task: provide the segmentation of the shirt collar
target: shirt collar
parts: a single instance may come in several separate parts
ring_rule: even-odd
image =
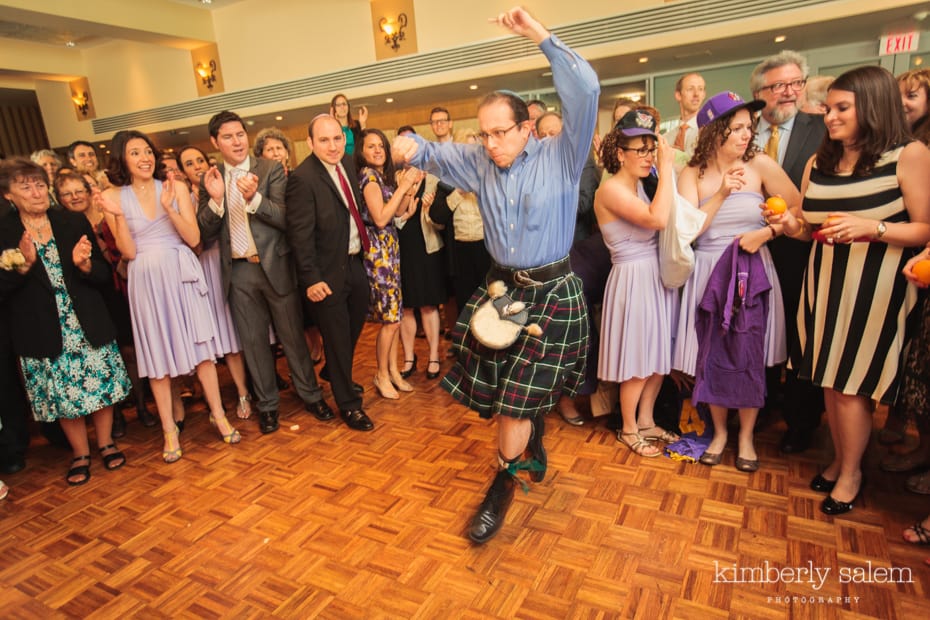
[[[245,159],[237,165],[232,165],[227,162],[224,162],[226,166],[228,172],[230,168],[235,168],[247,172],[251,171],[251,162],[250,157],[248,154]]]
[[[797,114],[796,114],[783,123],[779,125],[779,131],[785,131],[789,132],[792,130]],[[759,128],[758,130],[760,134],[768,131],[771,124],[764,117],[760,116],[759,119]]]

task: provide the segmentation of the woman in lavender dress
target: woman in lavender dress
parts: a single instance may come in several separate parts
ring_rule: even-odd
[[[704,226],[696,242],[694,271],[684,286],[673,356],[673,367],[693,377],[696,373],[698,347],[695,327],[697,310],[717,261],[737,238],[742,251],[760,254],[766,275],[771,286],[764,345],[765,366],[775,366],[787,358],[783,304],[777,275],[766,243],[781,233],[781,226],[767,226],[760,208],[766,196],[780,195],[791,209],[800,204],[800,193],[775,160],[762,153],[754,146],[755,126],[751,113],[764,107],[764,102],[757,100],[747,102],[733,92],[722,92],[709,99],[697,114],[697,121],[700,131],[697,147],[689,165],[679,176],[679,193],[707,214]],[[752,434],[759,408],[739,408],[740,427],[736,468],[742,471],[755,471],[759,467]],[[714,425],[714,438],[699,461],[711,466],[719,464],[727,441],[727,407],[709,402]]]
[[[414,200],[413,196],[420,181],[420,171],[411,168],[399,175],[396,188],[394,166],[389,156],[390,146],[385,135],[378,129],[367,129],[361,132],[361,143],[355,155],[363,201],[360,211],[371,243],[369,250],[364,259],[365,268],[370,280],[371,302],[368,318],[382,323],[376,342],[377,371],[374,380],[375,387],[384,398],[399,399],[397,390],[412,391],[412,386],[401,377],[397,364],[397,344],[402,311],[398,235],[393,219],[409,217]]]
[[[251,414],[250,398],[246,382],[246,375],[241,346],[228,303],[222,292],[222,284],[219,247],[216,241],[204,243],[199,258],[206,280],[207,290],[217,327],[217,343],[224,358],[238,393],[236,413],[240,419],[248,419]],[[204,152],[197,147],[189,146],[179,150],[179,158],[182,168],[192,187],[192,204],[196,205],[202,176],[209,168],[208,158]]]
[[[140,375],[149,378],[165,438],[163,458],[169,464],[182,457],[177,427],[173,418],[170,379],[196,371],[211,412],[211,419],[225,443],[238,443],[242,438],[225,418],[214,360],[220,352],[216,337],[217,327],[209,301],[204,273],[191,248],[199,243],[200,237],[192,204],[185,184],[170,177],[163,183],[155,178],[157,151],[149,138],[138,131],[120,131],[113,137],[112,153],[107,172],[114,187],[97,196],[123,257],[129,261],[129,299]]]
[[[645,457],[657,457],[662,453],[653,441],[676,441],[678,436],[655,425],[653,410],[664,376],[670,371],[673,315],[678,294],[662,285],[659,271],[657,231],[666,227],[674,195],[673,175],[674,152],[663,138],[655,135],[656,119],[648,110],[639,109],[627,113],[603,140],[600,155],[607,171],[614,175],[602,184],[595,195],[594,210],[604,241],[611,253],[612,266],[605,290],[602,315],[598,379],[620,383],[620,403],[622,422],[617,438],[635,453]],[[642,179],[650,176],[654,162],[658,167],[659,183],[654,199],[650,200],[643,187]]]

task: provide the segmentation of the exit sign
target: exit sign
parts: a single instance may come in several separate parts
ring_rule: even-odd
[[[905,33],[883,36],[880,40],[880,55],[890,55],[894,54],[912,52],[917,49],[919,41],[919,32],[915,31]]]

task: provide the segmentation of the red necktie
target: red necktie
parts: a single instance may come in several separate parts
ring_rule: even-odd
[[[336,169],[342,190],[346,197],[348,204],[348,208],[357,228],[362,246],[367,255],[370,247],[370,243],[365,226],[355,203],[353,194],[343,173],[341,168],[337,163]]]

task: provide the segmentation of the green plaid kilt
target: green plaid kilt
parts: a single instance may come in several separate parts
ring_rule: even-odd
[[[542,336],[538,338],[522,333],[514,344],[503,350],[492,349],[478,342],[471,332],[469,325],[472,316],[478,307],[489,299],[486,282],[477,289],[460,315],[452,334],[452,343],[459,359],[442,381],[441,386],[463,405],[478,412],[482,418],[491,418],[494,413],[515,418],[529,418],[545,414],[555,407],[561,395],[573,397],[584,379],[588,333],[587,311],[582,292],[582,282],[576,275],[570,273],[534,287],[520,288],[510,287],[508,293],[514,300],[526,303],[530,323],[537,323],[542,329]]]

